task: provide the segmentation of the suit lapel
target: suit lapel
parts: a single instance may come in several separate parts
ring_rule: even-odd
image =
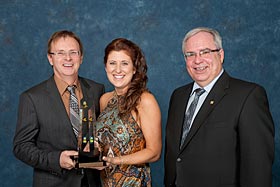
[[[79,79],[81,86],[83,95],[83,99],[82,97],[81,102],[86,101],[88,106],[91,107],[93,104],[93,90],[90,86],[86,81],[85,79],[84,81],[84,78],[79,77]]]
[[[229,77],[227,73],[225,72],[224,72],[213,87],[208,95],[205,100],[196,116],[194,120],[190,131],[186,138],[185,142],[181,150],[181,151],[189,144],[191,140],[196,134],[200,128],[201,126],[213,110],[226,94],[226,90],[229,86]]]
[[[97,113],[98,108],[96,108],[99,104],[98,100],[95,99],[96,91],[95,92],[94,87],[89,85],[87,81],[83,78],[79,78],[81,85],[83,93],[83,98],[81,100],[81,107],[84,101],[85,102],[86,102],[88,107],[92,110],[92,114],[91,112],[93,119],[97,120],[96,119],[98,114]]]
[[[73,142],[75,146],[77,144],[77,140],[74,133],[72,129],[72,126],[68,115],[63,102],[60,95],[54,80],[54,79],[53,75],[47,82],[46,89],[47,93],[48,93],[50,98],[51,106],[54,106],[50,109],[55,113],[57,117],[55,120],[60,121],[60,125],[64,126],[63,129],[65,129],[65,133],[68,133],[73,141]]]

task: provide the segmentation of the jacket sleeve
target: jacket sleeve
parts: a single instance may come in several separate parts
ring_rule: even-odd
[[[38,134],[40,130],[35,103],[33,101],[31,96],[26,92],[21,95],[19,101],[17,125],[13,143],[13,150],[14,154],[18,159],[31,166],[37,168],[60,174],[61,174],[62,170],[60,167],[59,160],[61,151],[45,150],[38,148],[36,144],[36,139]]]
[[[269,109],[268,101],[265,90],[261,86],[256,86],[250,93],[247,98],[240,115],[238,128],[239,132],[239,140],[240,148],[239,152],[240,156],[240,187],[248,187],[252,186],[257,187],[272,186],[272,167],[274,156],[274,126],[272,118]]]

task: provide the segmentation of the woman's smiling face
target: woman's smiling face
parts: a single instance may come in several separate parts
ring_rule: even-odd
[[[118,95],[122,95],[122,94],[126,93],[131,83],[132,78],[135,73],[135,70],[131,57],[127,55],[126,51],[122,50],[120,51],[111,51],[108,56],[105,68],[109,81],[113,84]]]

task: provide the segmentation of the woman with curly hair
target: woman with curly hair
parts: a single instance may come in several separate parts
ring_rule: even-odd
[[[102,159],[107,162],[107,167],[101,171],[101,179],[104,186],[151,186],[151,177],[149,163],[157,161],[160,158],[162,146],[161,131],[161,112],[155,97],[149,92],[146,86],[148,80],[147,75],[147,67],[145,58],[142,51],[136,44],[129,40],[122,38],[117,38],[106,46],[104,59],[105,69],[109,81],[114,86],[114,90],[103,95],[100,100],[101,113],[97,121],[97,135],[100,146],[104,151],[105,155]]]

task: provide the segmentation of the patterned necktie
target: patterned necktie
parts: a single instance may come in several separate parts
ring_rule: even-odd
[[[194,99],[188,109],[185,114],[183,127],[183,131],[182,135],[180,148],[182,148],[182,146],[185,140],[190,129],[191,122],[197,105],[199,98],[205,91],[204,89],[198,88],[193,92],[195,92],[195,96]]]
[[[73,130],[76,136],[77,137],[78,137],[79,127],[80,120],[79,113],[79,108],[77,96],[75,94],[75,90],[76,86],[68,86],[67,89],[70,93],[69,103],[70,109],[69,115]]]

